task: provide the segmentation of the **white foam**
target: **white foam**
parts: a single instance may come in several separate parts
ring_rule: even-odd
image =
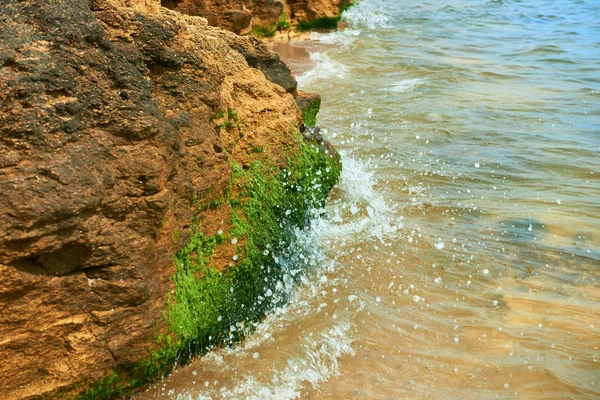
[[[188,394],[182,394],[177,397],[178,400],[203,400],[214,396],[218,398],[259,400],[266,399],[294,399],[300,397],[302,388],[306,383],[310,384],[313,388],[317,388],[320,383],[326,381],[333,376],[339,375],[338,364],[338,358],[344,355],[354,355],[352,334],[353,326],[347,319],[339,322],[315,335],[303,339],[301,345],[305,350],[303,354],[290,358],[285,368],[274,375],[270,381],[264,382],[251,375],[246,375],[237,381],[232,388],[222,387],[216,394],[214,389],[195,396]]]
[[[358,2],[343,13],[343,21],[353,28],[364,28],[372,30],[392,27],[390,17],[386,14],[385,9],[386,5],[384,1],[380,0],[363,0]]]
[[[303,340],[303,346],[306,350],[303,355],[289,359],[286,367],[272,378],[271,382],[263,383],[252,377],[248,377],[230,390],[221,390],[220,395],[225,398],[266,399],[292,399],[300,397],[300,391],[304,383],[310,383],[313,388],[317,388],[320,383],[327,380],[331,377],[339,374],[337,359],[343,355],[355,355],[352,346],[351,329],[352,325],[346,320],[322,331],[315,339],[309,337]]]
[[[347,27],[341,30],[327,33],[311,32],[310,37],[311,41],[319,42],[325,44],[347,45],[352,43],[357,40],[363,30],[368,29],[373,30],[387,28],[391,27],[389,16],[383,11],[384,7],[378,0],[364,1],[359,2],[343,13],[342,18]]]
[[[360,30],[352,29],[342,29],[344,30],[327,33],[311,32],[310,37],[311,41],[313,41],[325,44],[346,45],[350,44],[357,40],[361,32]]]
[[[315,52],[310,54],[310,59],[316,62],[315,67],[305,72],[301,75],[297,77],[298,87],[302,88],[308,85],[317,79],[325,81],[331,79],[344,79],[347,72],[347,67],[339,62],[331,59],[327,52]]]
[[[390,239],[393,239],[403,226],[402,219],[398,217],[393,208],[389,206],[380,192],[376,188],[376,182],[367,162],[355,159],[342,152],[343,172],[338,186],[342,195],[342,199],[327,208],[331,219],[327,221],[328,237],[332,239],[343,239],[353,237],[364,238],[375,238],[384,243]],[[317,220],[313,223],[321,223]]]
[[[289,276],[299,269],[298,263],[315,265],[309,279],[304,279],[302,284],[295,286],[285,279],[268,298],[275,299],[286,294],[290,296],[288,303],[275,308],[271,314],[255,327],[255,331],[243,342],[231,348],[224,348],[211,352],[203,357],[201,362],[213,369],[234,377],[232,381],[217,388],[207,388],[201,392],[179,394],[177,400],[196,400],[212,398],[251,399],[292,399],[300,397],[302,389],[309,385],[315,388],[332,377],[339,375],[338,360],[342,355],[355,355],[352,347],[354,327],[353,317],[362,311],[365,302],[356,302],[357,296],[352,295],[347,298],[353,305],[349,314],[337,318],[319,332],[299,338],[297,343],[302,352],[291,356],[283,369],[266,378],[248,371],[245,376],[232,365],[231,357],[254,357],[265,343],[274,339],[278,332],[287,330],[294,322],[315,313],[315,305],[325,289],[339,285],[338,280],[324,274],[333,272],[338,265],[335,261],[335,246],[330,245],[332,241],[345,237],[350,238],[357,234],[384,239],[397,230],[399,226],[390,223],[391,209],[375,188],[376,184],[373,173],[366,162],[342,155],[344,168],[339,185],[342,196],[341,200],[328,205],[328,214],[323,214],[321,210],[314,210],[310,226],[304,230],[296,229],[290,233],[295,239],[293,247],[297,250],[278,256],[278,261]],[[331,216],[348,208],[348,204],[356,204],[360,211],[358,215],[340,221]]]
[[[395,93],[400,93],[408,91],[413,89],[421,85],[425,82],[425,79],[417,78],[413,78],[415,79],[410,79],[402,80],[398,82],[387,88],[382,90]]]

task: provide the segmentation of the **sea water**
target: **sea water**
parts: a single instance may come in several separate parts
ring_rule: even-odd
[[[324,99],[318,119],[326,136],[342,154],[344,170],[323,215],[314,219],[309,229],[297,232],[299,246],[309,250],[314,268],[292,292],[290,304],[275,310],[247,341],[235,347],[210,352],[140,395],[139,399],[296,399],[600,399],[600,2],[593,0],[444,0],[363,0],[344,13],[343,31],[312,35],[313,42],[290,45],[307,56],[288,59],[302,90],[319,92]]]

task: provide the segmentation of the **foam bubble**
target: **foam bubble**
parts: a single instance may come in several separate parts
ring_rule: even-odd
[[[300,397],[303,384],[308,383],[315,388],[322,382],[326,381],[333,376],[339,375],[338,366],[338,358],[344,355],[354,356],[355,352],[352,347],[352,337],[353,325],[347,320],[343,320],[330,327],[324,329],[318,334],[312,337],[307,337],[302,340],[304,353],[288,359],[286,367],[274,375],[270,381],[261,381],[251,375],[246,375],[234,383],[233,387],[229,388],[224,387],[219,390],[218,397],[232,399],[292,399]],[[212,390],[207,393],[203,393],[194,397],[188,393],[177,396],[177,400],[194,400],[207,399],[206,395],[216,394]]]
[[[297,77],[298,86],[301,88],[306,86],[318,79],[324,81],[335,78],[344,79],[347,73],[347,67],[339,62],[331,59],[327,52],[314,52],[310,54],[310,59],[316,62],[316,64],[314,68],[305,72]]]
[[[390,207],[376,187],[377,182],[374,178],[374,174],[370,169],[367,162],[355,159],[342,152],[342,162],[344,166],[338,186],[342,194],[341,202],[330,205],[328,209],[331,218],[323,222],[322,228],[327,230],[327,236],[333,240],[353,237],[368,238],[375,238],[382,242],[386,241],[395,237],[403,227],[402,218],[397,216],[394,209]],[[350,216],[343,212],[348,209],[348,204],[351,204]],[[344,217],[339,216],[344,213]]]
[[[343,13],[343,21],[353,28],[364,28],[373,30],[391,27],[390,17],[385,13],[385,3],[381,1],[362,1],[357,3]]]
[[[344,29],[344,30],[327,33],[311,32],[310,37],[311,41],[319,42],[323,44],[344,45],[350,44],[357,40],[360,34],[360,30],[352,29]]]

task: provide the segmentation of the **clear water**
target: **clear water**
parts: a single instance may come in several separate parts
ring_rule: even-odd
[[[588,0],[461,1],[363,0],[345,14],[345,31],[313,36],[319,43],[294,45],[311,53],[309,58],[296,57],[289,61],[298,74],[301,89],[322,93],[324,103],[318,119],[344,157],[344,174],[329,203],[326,217],[315,219],[310,231],[297,233],[303,249],[310,249],[310,260],[319,266],[293,294],[292,302],[267,319],[244,345],[212,352],[153,387],[138,398],[335,399],[600,399],[600,1]]]

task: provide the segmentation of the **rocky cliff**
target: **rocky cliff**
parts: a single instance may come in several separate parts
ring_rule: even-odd
[[[252,31],[259,36],[273,36],[276,31],[287,31],[291,29],[291,34],[295,29],[309,30],[316,21],[315,28],[335,28],[340,15],[344,8],[352,4],[352,0],[235,0],[231,1],[211,0],[162,0],[162,6],[190,15],[205,17],[211,26],[219,26],[236,33],[246,34]]]
[[[4,0],[0,6],[0,346],[0,391],[5,399],[29,399],[55,396],[98,398],[121,396],[169,371],[176,362],[224,341],[229,325],[259,320],[268,310],[268,305],[249,306],[281,273],[273,259],[263,256],[265,249],[278,248],[285,224],[303,225],[307,208],[321,205],[339,174],[339,164],[321,148],[301,142],[302,114],[295,101],[296,83],[285,65],[259,41],[209,26],[205,19],[172,11],[151,0]],[[256,268],[272,265],[270,278]]]

